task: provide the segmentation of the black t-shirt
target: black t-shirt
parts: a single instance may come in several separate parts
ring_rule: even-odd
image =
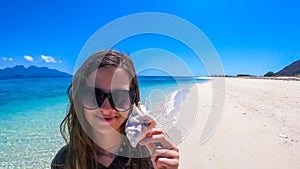
[[[62,147],[58,152],[52,161],[51,165],[51,169],[64,169],[64,166],[66,159],[68,149],[67,145],[63,147]],[[131,159],[127,157],[121,156],[116,156],[112,162],[109,167],[106,167],[99,163],[98,164],[99,168],[97,169],[120,169],[124,168],[129,164]],[[149,158],[147,158],[150,169],[153,169],[152,163],[149,156]]]

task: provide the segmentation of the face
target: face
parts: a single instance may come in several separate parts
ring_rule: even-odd
[[[88,122],[92,126],[92,130],[101,133],[117,132],[121,132],[120,126],[122,125],[128,116],[129,110],[124,112],[120,112],[114,109],[110,103],[110,102],[107,96],[103,102],[101,106],[97,108],[92,110],[84,108],[85,116]],[[107,93],[109,93],[118,90],[125,90],[129,91],[130,87],[130,80],[128,74],[128,72],[121,68],[111,67],[105,67],[94,71],[89,75],[88,79],[87,86],[92,87],[98,88]]]

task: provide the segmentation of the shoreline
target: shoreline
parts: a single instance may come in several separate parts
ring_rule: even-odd
[[[209,113],[214,104],[212,101],[212,89],[211,82],[205,83],[197,84],[197,88],[193,88],[184,101],[187,106],[185,112],[189,112],[188,103],[198,97],[198,115],[189,133],[184,137],[183,142],[179,144],[180,152],[180,168],[238,169],[243,168],[255,169],[258,168],[266,168],[279,169],[283,168],[296,169],[300,166],[300,84],[299,80],[274,80],[258,78],[237,78],[225,77],[225,99],[222,117],[213,135],[204,143],[200,143],[200,136]],[[212,78],[213,81],[222,77]],[[199,95],[193,95],[197,91]],[[193,160],[196,156],[198,160]]]
[[[157,124],[156,128],[162,128],[168,135],[171,140],[176,144],[178,144],[182,142],[182,138],[185,132],[179,125],[178,127],[178,120],[180,120],[180,115],[182,115],[181,113],[182,103],[185,102],[186,96],[192,91],[190,91],[192,87],[196,87],[196,84],[186,84],[182,86],[180,87],[182,88],[177,89],[166,94],[166,97],[160,103],[155,105],[151,110],[153,117],[155,117]],[[206,81],[205,82],[201,82],[201,83],[205,83]]]

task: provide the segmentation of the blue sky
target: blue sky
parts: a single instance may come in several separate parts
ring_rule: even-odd
[[[45,66],[67,72],[72,74],[78,55],[86,41],[99,29],[110,22],[127,15],[142,12],[159,12],[171,14],[184,19],[193,24],[205,34],[215,48],[223,65],[225,74],[230,75],[244,74],[263,75],[270,70],[276,72],[300,58],[300,9],[300,2],[293,0],[250,0],[238,0],[220,1],[216,0],[186,1],[173,0],[157,1],[101,1],[97,0],[85,2],[81,1],[35,0],[1,0],[0,5],[0,68],[11,67],[15,65],[28,65]],[[207,75],[201,62],[194,62],[189,50],[183,45],[169,38],[144,35],[125,40],[117,46],[120,50],[130,53],[145,49],[157,48],[179,55],[192,70],[195,75]],[[143,60],[154,63],[158,58],[148,58]],[[142,65],[144,61],[134,61],[136,65]]]

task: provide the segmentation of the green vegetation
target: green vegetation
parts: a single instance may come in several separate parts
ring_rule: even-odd
[[[263,76],[266,77],[273,77],[277,76],[274,72],[270,71],[268,72]]]
[[[237,77],[252,77],[252,75],[246,74],[238,74]]]

